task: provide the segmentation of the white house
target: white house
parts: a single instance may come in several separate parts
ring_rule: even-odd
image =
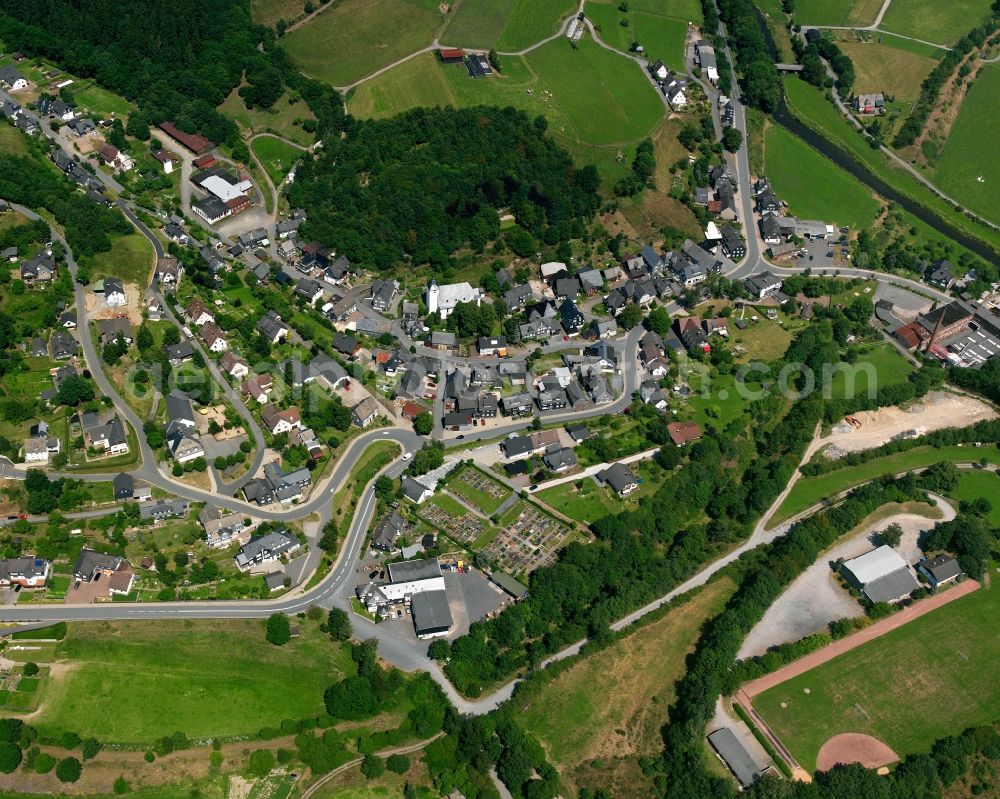
[[[28,88],[28,80],[22,76],[15,67],[11,66],[0,67],[0,83],[7,87],[8,91],[18,91]]]
[[[212,352],[217,353],[225,352],[228,348],[228,343],[222,332],[214,323],[210,322],[202,326],[200,330],[201,337],[206,345]]]
[[[220,366],[227,375],[234,379],[241,380],[245,378],[249,375],[249,364],[243,359],[231,352],[228,352],[221,357]]]
[[[105,302],[108,306],[115,307],[126,305],[126,296],[122,281],[117,278],[106,278],[104,281],[104,290]]]
[[[427,306],[429,315],[438,312],[444,320],[459,303],[469,303],[474,302],[477,306],[481,304],[482,292],[479,288],[474,288],[467,282],[452,284],[440,285],[433,278],[427,290]]]

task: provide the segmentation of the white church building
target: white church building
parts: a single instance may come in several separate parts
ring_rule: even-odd
[[[440,285],[433,278],[427,290],[426,302],[429,315],[437,311],[443,321],[459,303],[468,303],[475,302],[477,306],[480,305],[483,295],[481,290],[472,286],[468,282]]]

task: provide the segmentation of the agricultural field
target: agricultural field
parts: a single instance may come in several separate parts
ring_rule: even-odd
[[[634,40],[644,47],[644,57],[652,61],[660,59],[671,69],[684,70],[684,47],[688,22],[693,17],[681,15],[683,10],[671,7],[666,3],[629,4],[629,10],[623,13],[619,8],[619,3],[608,0],[592,0],[585,5],[585,12],[598,30],[603,41],[623,52],[628,52]]]
[[[873,641],[758,695],[753,705],[805,769],[814,771],[817,753],[827,739],[841,732],[861,732],[880,738],[900,756],[928,751],[933,740],[960,732],[970,726],[992,723],[1000,713],[1000,697],[993,688],[1000,677],[1000,640],[996,635],[995,618],[1000,609],[1000,592],[984,588],[937,609]]]
[[[1000,213],[996,201],[1000,177],[1000,159],[982,157],[983,131],[1000,129],[1000,65],[990,65],[984,67],[963,101],[961,109],[941,152],[933,179],[942,189],[977,213],[996,221],[1000,221]]]
[[[795,21],[804,25],[861,26],[866,26],[874,23],[883,0],[798,0],[795,5]],[[893,0],[898,3],[904,0]]]
[[[266,726],[323,712],[323,691],[340,676],[354,669],[349,654],[320,631],[316,622],[301,621],[302,636],[279,648],[265,644],[262,620],[193,621],[160,621],[154,622],[98,622],[70,625],[68,636],[58,645],[56,663],[43,696],[43,707],[33,723],[46,735],[68,730],[110,742],[147,743],[178,730],[193,738],[250,734]],[[129,712],[109,712],[110,707],[129,708]],[[297,686],[295,691],[287,691],[289,683]]]
[[[979,470],[962,470],[957,486],[949,495],[956,500],[964,502],[980,499],[985,499],[990,502],[992,508],[987,517],[990,523],[995,527],[1000,527],[1000,477],[995,471]]]
[[[514,700],[513,710],[522,726],[539,740],[560,771],[563,781],[581,787],[623,788],[622,794],[615,790],[614,795],[641,795],[633,783],[626,791],[620,780],[643,779],[641,772],[632,773],[635,757],[655,756],[662,750],[661,727],[666,722],[668,708],[674,697],[673,683],[684,674],[684,658],[695,646],[702,623],[720,612],[736,587],[729,579],[716,580],[670,609],[659,618],[643,626],[608,647],[574,663],[571,667],[535,690],[531,690]]]
[[[821,220],[838,225],[847,225],[853,228],[863,228],[871,225],[877,214],[880,204],[863,185],[793,134],[775,125],[765,131],[765,167],[776,194],[790,206],[792,214],[801,218]]]
[[[269,136],[260,136],[252,141],[251,148],[253,152],[263,165],[270,179],[276,187],[282,183],[292,167],[304,154],[302,150],[283,141]]]
[[[886,343],[871,346],[858,356],[854,364],[842,364],[848,369],[838,369],[832,376],[829,389],[830,396],[835,399],[841,399],[864,396],[870,391],[874,392],[885,387],[903,383],[914,369],[913,365],[902,356],[896,348]],[[874,381],[870,380],[872,370],[874,370]]]
[[[315,116],[305,102],[300,99],[293,99],[292,92],[287,92],[269,109],[248,109],[235,89],[217,109],[234,120],[248,133],[271,132],[305,146],[313,142],[314,136],[303,129],[302,124],[304,120],[314,120]]]
[[[955,0],[945,3],[935,0],[892,0],[880,27],[894,33],[944,45],[952,45],[989,16],[991,0]]]
[[[930,52],[918,53],[909,48],[897,47],[896,43],[907,41],[886,35],[881,42],[840,41],[838,46],[852,59],[857,76],[852,91],[858,93],[881,92],[894,97],[896,101],[914,102],[919,97],[921,84],[945,51],[920,45],[916,46]]]
[[[502,52],[517,52],[555,33],[560,23],[576,6],[571,0],[460,0],[454,4],[451,18],[440,37],[441,41],[451,46],[486,49],[494,48]]]
[[[338,86],[348,85],[399,59],[427,46],[433,41],[442,21],[437,5],[431,0],[344,0],[333,3],[302,26],[282,37],[282,45],[305,74]],[[402,19],[407,20],[405,25],[397,24]]]
[[[897,474],[943,461],[960,463],[967,462],[978,462],[984,458],[990,463],[1000,466],[1000,452],[993,448],[978,448],[957,445],[938,448],[924,446],[869,461],[852,467],[839,469],[813,477],[803,477],[798,480],[785,500],[769,521],[770,526],[789,518],[834,495],[886,474]]]

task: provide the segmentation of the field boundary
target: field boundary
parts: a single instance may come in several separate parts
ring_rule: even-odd
[[[745,697],[748,701],[757,695],[819,666],[838,656],[879,638],[938,608],[972,593],[981,587],[979,582],[970,578],[955,586],[918,602],[851,635],[847,636],[801,658],[771,673],[750,681],[739,689],[738,696]]]

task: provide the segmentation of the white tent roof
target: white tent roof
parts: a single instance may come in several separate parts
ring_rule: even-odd
[[[907,566],[902,557],[891,547],[883,545],[856,558],[844,562],[843,566],[850,570],[860,584],[864,585]]]

